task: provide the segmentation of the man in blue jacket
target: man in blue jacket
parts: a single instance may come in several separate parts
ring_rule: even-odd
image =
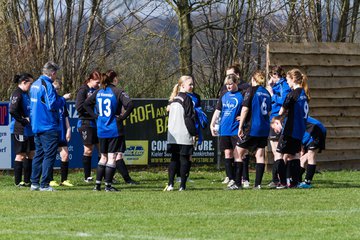
[[[59,66],[53,62],[49,61],[44,66],[42,70],[43,75],[40,76],[32,85],[30,91],[30,118],[33,132],[35,135],[35,154],[32,165],[31,184],[31,190],[49,191],[53,191],[53,188],[49,186],[51,174],[56,157],[58,145],[59,115],[59,109],[65,106],[66,100],[70,98],[71,94],[70,93],[66,94],[62,97],[58,96],[52,84],[52,83],[56,78],[57,71],[59,70]],[[42,174],[41,183],[40,181],[40,177]]]

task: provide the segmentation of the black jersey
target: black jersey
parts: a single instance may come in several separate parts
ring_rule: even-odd
[[[29,136],[33,136],[30,123],[30,122],[26,119],[30,117],[30,98],[27,92],[25,92],[18,87],[17,88],[12,94],[10,100],[10,112],[12,119],[11,118],[10,128],[10,132],[14,134]]]
[[[282,135],[289,136],[298,140],[302,140],[304,134],[306,129],[306,124],[308,116],[309,110],[308,99],[305,92],[302,88],[297,88],[288,94],[283,104],[284,109],[288,110],[287,116],[284,121],[285,122],[283,130]]]
[[[94,93],[96,89],[92,88],[90,88],[87,84],[83,84],[78,90],[77,92],[75,105],[77,112],[78,110],[79,119],[84,120],[94,120],[94,118],[87,112],[83,106],[84,103],[86,99]]]

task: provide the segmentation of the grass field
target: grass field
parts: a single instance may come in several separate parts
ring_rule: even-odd
[[[81,172],[72,172],[69,178],[77,185],[72,188],[59,187],[56,192],[33,192],[23,188],[19,189],[13,186],[13,177],[5,173],[0,175],[0,239],[360,239],[360,172],[353,171],[327,172],[316,174],[313,189],[270,190],[265,188],[258,190],[225,191],[221,181],[224,173],[213,169],[193,168],[190,178],[195,182],[189,184],[186,192],[162,192],[168,177],[165,169],[144,171],[135,171],[131,173],[134,179],[140,181],[141,185],[133,186],[116,184],[122,191],[117,193],[93,192],[92,186],[83,182]],[[270,180],[270,173],[264,175],[263,186]],[[250,179],[254,179],[253,172]],[[56,180],[60,177],[55,175]]]

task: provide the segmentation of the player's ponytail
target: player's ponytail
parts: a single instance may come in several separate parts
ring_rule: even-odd
[[[117,77],[117,73],[113,70],[108,70],[107,72],[102,74],[102,77],[100,81],[100,84],[103,89],[105,89],[108,85],[113,83],[115,78]]]
[[[289,71],[288,70],[287,75],[288,75],[293,79],[295,83],[301,86],[304,90],[306,95],[307,95],[309,101],[310,99],[310,93],[309,88],[307,83],[308,79],[306,75],[302,73],[299,69],[293,69]]]
[[[190,79],[192,79],[192,77],[188,75],[184,75],[180,77],[177,84],[174,86],[171,94],[169,98],[170,103],[178,94],[180,90],[181,85],[187,80]]]
[[[32,79],[33,79],[33,76],[31,74],[27,73],[23,73],[19,75],[15,75],[13,79],[13,82],[17,84],[19,84],[23,81],[28,82]]]
[[[265,72],[264,72],[260,70],[256,70],[253,74],[252,76],[253,80],[257,83],[257,85],[265,86],[266,79],[266,75]]]
[[[304,74],[302,74],[302,81],[301,86],[304,90],[306,95],[307,95],[308,100],[312,99],[311,98],[309,89],[307,81],[308,81],[308,79],[306,75]]]

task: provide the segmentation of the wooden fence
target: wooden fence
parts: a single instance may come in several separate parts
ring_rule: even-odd
[[[269,43],[267,47],[267,72],[270,66],[275,65],[283,66],[287,70],[294,68],[299,68],[307,75],[311,98],[310,105],[310,116],[319,120],[326,126],[327,130],[326,150],[319,154],[317,158],[319,167],[323,169],[360,169],[360,44],[338,43]],[[271,153],[267,155],[269,163],[273,162]]]

